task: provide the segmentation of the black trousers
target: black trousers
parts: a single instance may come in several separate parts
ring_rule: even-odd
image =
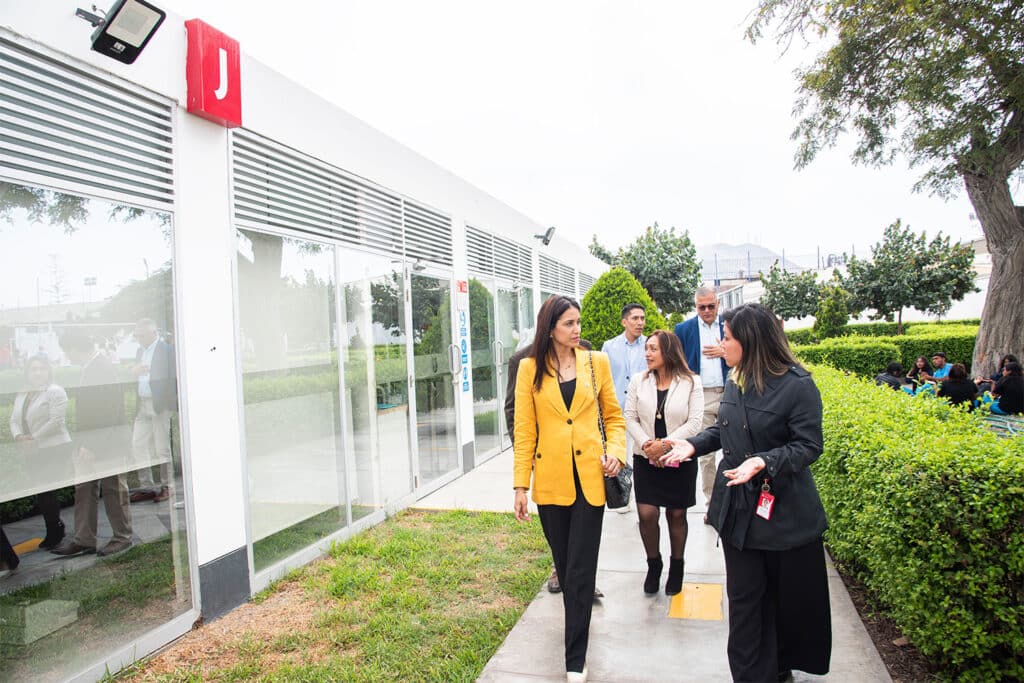
[[[538,515],[551,552],[561,587],[565,620],[565,653],[566,671],[582,671],[586,658],[600,544],[605,507],[591,505],[586,501],[574,468],[576,499],[571,506],[549,505],[538,505]]]
[[[729,603],[728,657],[733,680],[745,683],[774,683],[779,672],[794,669],[820,675],[828,673],[831,650],[831,626],[828,586],[823,547],[820,540],[786,551],[741,550],[723,540]]]
[[[19,563],[19,559],[8,540],[8,539],[2,529],[0,529],[0,560],[10,569],[16,568]]]

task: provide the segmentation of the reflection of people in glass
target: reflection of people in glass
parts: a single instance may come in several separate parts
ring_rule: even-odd
[[[26,366],[26,378],[28,390],[17,394],[10,420],[11,434],[22,448],[36,450],[30,459],[37,460],[40,468],[52,472],[55,464],[59,467],[70,464],[71,439],[66,428],[67,395],[64,389],[53,383],[52,371],[48,358],[42,354],[31,357]],[[47,549],[55,548],[65,536],[64,525],[60,518],[60,507],[56,490],[38,493],[37,504],[46,524],[46,535],[39,547]]]
[[[132,447],[136,463],[142,465],[138,471],[139,488],[130,495],[131,502],[150,500],[161,502],[169,497],[171,447],[170,434],[171,413],[177,406],[175,360],[172,346],[160,339],[156,323],[152,319],[142,318],[136,324],[134,335],[139,344],[133,373],[137,379],[137,394],[136,415],[133,428]],[[151,465],[155,456],[156,461],[160,463],[160,483],[154,482]]]
[[[105,351],[97,348],[90,339],[82,335],[70,333],[61,338],[61,347],[72,362],[82,368],[81,385],[72,392],[75,399],[76,460],[88,474],[101,462],[109,469],[112,454],[124,447],[118,441],[115,428],[125,423],[124,397],[113,366]],[[75,484],[74,531],[72,538],[50,552],[64,556],[95,552],[102,557],[130,548],[132,531],[128,489],[123,470],[115,474]],[[111,540],[97,552],[98,500],[101,494],[111,529]]]

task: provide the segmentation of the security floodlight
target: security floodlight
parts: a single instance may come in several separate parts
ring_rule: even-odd
[[[117,0],[103,18],[79,8],[76,15],[90,22],[96,28],[91,37],[92,49],[126,64],[132,64],[137,58],[165,18],[167,13],[144,0]]]
[[[543,245],[547,246],[551,241],[556,227],[552,226],[547,229],[545,233],[541,234],[535,234],[534,237],[541,240]]]

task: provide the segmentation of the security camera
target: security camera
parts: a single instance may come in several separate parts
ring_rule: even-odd
[[[547,246],[551,241],[553,237],[556,227],[552,226],[547,229],[545,233],[541,234],[535,234],[534,237],[541,240],[543,245]]]

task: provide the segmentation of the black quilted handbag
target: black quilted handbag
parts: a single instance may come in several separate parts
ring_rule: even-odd
[[[631,493],[633,476],[633,468],[627,464],[623,464],[615,478],[605,475],[604,480],[606,496],[606,504],[608,508],[613,509],[621,508],[628,505]],[[592,385],[598,410],[599,426],[602,444],[602,463],[607,454],[607,448],[604,418],[596,381],[596,375],[593,363],[593,353],[589,351],[589,361],[592,378]]]

